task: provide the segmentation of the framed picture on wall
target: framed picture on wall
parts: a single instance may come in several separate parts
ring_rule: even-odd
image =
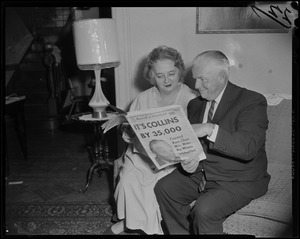
[[[293,7],[293,3],[288,1],[286,2],[254,2],[248,6],[238,7],[198,7],[196,10],[196,34],[209,33],[283,33],[288,32],[294,25],[294,21],[298,16],[298,12]]]

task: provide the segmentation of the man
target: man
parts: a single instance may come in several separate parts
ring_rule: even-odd
[[[176,156],[172,147],[172,146],[165,141],[164,140],[160,140],[154,139],[149,142],[149,146],[150,150],[157,156],[155,158],[158,164],[161,166],[169,162],[180,162],[181,160],[182,159],[178,156]]]
[[[265,149],[266,131],[268,126],[267,111],[267,103],[265,97],[260,94],[235,85],[229,81],[229,62],[226,56],[220,51],[207,51],[198,55],[193,61],[192,74],[196,80],[195,87],[200,92],[200,96],[190,101],[188,105],[188,117],[197,135],[203,146],[207,158],[199,163],[198,156],[192,157],[181,163],[181,167],[159,180],[154,189],[160,208],[164,224],[166,228],[166,233],[175,234],[222,234],[224,221],[227,217],[248,204],[254,199],[259,197],[267,192],[270,176],[267,172],[267,159]],[[194,200],[195,204],[191,209],[190,205]],[[214,107],[210,109],[212,103]]]

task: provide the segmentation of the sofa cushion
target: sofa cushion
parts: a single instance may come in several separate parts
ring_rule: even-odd
[[[292,134],[292,100],[283,99],[278,105],[268,105],[268,113],[269,125],[266,137],[266,149],[268,160],[268,172],[271,176],[268,192],[261,197],[254,200],[249,204],[227,218],[223,224],[225,232],[231,234],[251,234],[258,237],[277,236],[287,229],[292,221]]]
[[[266,141],[266,149],[268,160],[269,165],[273,163],[278,163],[287,165],[291,165],[292,161],[292,150],[291,146],[292,134],[292,100],[283,99],[278,105],[269,105],[267,109],[269,123],[267,132]]]
[[[268,160],[268,172],[271,176],[268,192],[260,198],[254,200],[249,204],[230,216],[224,223],[224,231],[235,234],[236,232],[240,233],[247,232],[253,234],[251,230],[254,229],[253,231],[256,236],[263,235],[270,235],[270,230],[272,230],[284,228],[284,225],[291,223],[292,219],[292,146],[291,142],[292,138],[292,118],[291,120],[292,113],[291,109],[292,105],[292,100],[283,99],[278,105],[268,105],[268,113],[269,125],[266,137],[266,149]],[[269,226],[274,224],[274,227]]]
[[[272,177],[269,185],[269,189],[267,193],[261,197],[252,201],[252,202],[235,213],[242,215],[255,216],[277,221],[279,222],[288,223],[291,221],[292,209],[292,190],[291,169],[291,165],[275,164],[270,165],[268,170]]]
[[[285,234],[289,238],[290,233],[288,232],[290,228],[287,224],[281,223],[263,218],[252,216],[233,214],[228,221],[228,218],[224,223],[224,232],[230,235],[236,234],[243,235],[252,235],[259,238],[265,238],[269,237],[274,238],[285,238]]]
[[[291,126],[292,122],[291,119],[292,113],[291,111],[292,101],[284,99],[278,105],[272,106],[268,105],[268,113],[269,125],[266,138],[266,148],[268,160],[268,172],[271,176],[268,192],[260,198],[254,200],[248,205],[238,211],[237,213],[243,215],[253,215],[287,223],[290,221],[292,212],[292,160],[291,151],[292,153],[291,144]]]

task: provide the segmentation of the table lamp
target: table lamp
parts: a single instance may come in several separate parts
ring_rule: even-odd
[[[107,115],[105,110],[109,103],[102,90],[101,83],[101,69],[115,67],[116,67],[120,64],[116,30],[116,26],[114,20],[110,18],[101,18],[97,19],[86,19],[74,21],[73,26],[73,33],[77,65],[80,70],[94,70],[96,82],[94,93],[88,105],[93,109],[92,118],[106,118]]]

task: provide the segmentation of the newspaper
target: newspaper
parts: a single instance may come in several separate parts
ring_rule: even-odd
[[[198,155],[199,161],[205,159],[206,157],[201,144],[185,114],[181,106],[179,105],[172,105],[170,106],[155,108],[141,111],[127,112],[121,112],[112,117],[111,119],[102,124],[102,128],[105,133],[112,128],[125,122],[129,123],[134,132],[147,155],[153,162],[155,166],[159,169],[181,162],[193,155]]]

